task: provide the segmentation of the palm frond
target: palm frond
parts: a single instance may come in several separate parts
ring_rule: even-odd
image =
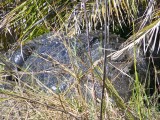
[[[160,17],[159,19],[152,23],[148,26],[147,26],[135,34],[130,37],[121,47],[122,49],[120,49],[120,50],[113,53],[107,56],[110,57],[111,55],[111,59],[114,60],[118,59],[118,57],[122,55],[126,50],[133,49],[135,45],[137,45],[141,43],[142,45],[143,43],[144,48],[143,46],[144,50],[144,53],[146,53],[146,51],[147,51],[149,47],[151,47],[151,51],[154,51],[156,42],[157,40],[158,35],[159,31],[160,21]],[[158,49],[157,53],[158,52],[160,48],[160,44],[159,44]],[[123,45],[123,48],[122,47]]]

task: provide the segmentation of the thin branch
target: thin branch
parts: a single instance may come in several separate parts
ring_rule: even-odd
[[[110,4],[110,0],[107,1],[105,0],[106,11],[105,12],[105,32],[104,47],[104,59],[103,74],[103,83],[102,94],[101,107],[100,116],[100,120],[103,120],[103,115],[105,112],[104,104],[105,96],[104,97],[105,89],[105,81],[107,77],[106,74],[106,68],[108,61],[107,62],[107,57],[106,44],[109,44],[109,29],[110,23],[109,25],[110,17],[110,13],[109,15],[110,11],[109,4]]]

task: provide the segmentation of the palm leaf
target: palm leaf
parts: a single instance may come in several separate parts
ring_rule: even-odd
[[[142,21],[138,31],[136,32],[124,43],[122,45],[120,48],[120,50],[110,54],[110,55],[107,56],[110,57],[111,55],[111,59],[114,60],[118,59],[118,57],[119,57],[128,50],[133,49],[135,45],[143,45],[143,51],[145,54],[148,50],[149,48],[150,52],[151,52],[155,51],[155,47],[157,50],[156,52],[158,53],[160,48],[160,41],[157,49],[157,45],[159,40],[158,38],[159,34],[160,18],[159,19],[160,10],[158,9],[153,9],[153,4],[152,4],[149,2],[148,6],[144,14],[143,21]]]

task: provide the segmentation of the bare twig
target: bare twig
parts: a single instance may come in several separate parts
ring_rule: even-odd
[[[105,85],[106,76],[107,78],[106,73],[107,59],[107,57],[106,44],[109,43],[109,22],[110,18],[109,15],[110,17],[109,12],[110,12],[109,8],[110,0],[107,1],[105,0],[106,11],[105,12],[105,32],[104,47],[104,59],[103,74],[103,83],[102,94],[101,107],[100,116],[100,120],[103,120],[104,116],[103,118],[103,114],[105,113],[105,109],[104,106],[105,108],[104,104],[105,96],[104,97],[105,90],[104,83]]]

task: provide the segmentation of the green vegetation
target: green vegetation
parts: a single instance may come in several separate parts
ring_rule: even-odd
[[[4,0],[0,0],[0,49],[2,53],[14,47],[14,43],[18,43],[19,45],[23,45],[35,38],[46,33],[53,32],[65,33],[69,37],[85,31],[92,31],[101,29],[104,29],[106,9],[104,0],[101,2],[97,0],[89,0],[85,3],[78,0]],[[138,119],[142,120],[147,119],[152,120],[156,120],[160,119],[160,114],[157,109],[157,97],[155,100],[154,95],[149,98],[146,94],[145,85],[141,84],[136,68],[136,47],[144,40],[143,44],[146,46],[152,45],[152,50],[155,48],[154,42],[159,35],[160,17],[160,4],[158,0],[155,0],[153,4],[151,0],[108,0],[110,12],[108,16],[110,25],[109,27],[112,34],[115,34],[127,39],[122,49],[116,52],[110,56],[114,59],[117,59],[119,55],[123,54],[123,52],[134,48],[134,53],[135,82],[131,98],[127,103],[120,97],[108,78],[107,77],[104,86],[107,92],[103,109],[105,109],[103,115],[107,119],[111,120]],[[1,77],[0,84],[7,84],[13,90],[3,89],[0,88],[0,119],[12,120],[20,119],[47,120],[74,119],[95,120],[99,119],[101,106],[99,99],[95,100],[94,97],[88,102],[80,92],[76,91],[75,97],[67,98],[65,95],[74,88],[78,89],[80,79],[81,80],[84,75],[78,69],[73,72],[62,65],[65,71],[72,75],[77,81],[63,93],[56,94],[48,88],[47,93],[39,89],[39,87],[34,85],[30,85],[24,82],[10,81],[11,82],[4,80],[4,77]],[[91,74],[102,84],[102,77],[95,73],[91,69]],[[0,76],[3,76],[4,65],[0,63],[0,67],[1,71]],[[98,66],[94,67],[99,70],[102,75],[103,70]],[[114,101],[109,98],[109,96],[113,96]],[[94,94],[92,89],[90,94]],[[21,81],[19,77],[17,81]],[[145,40],[146,36],[149,39]],[[143,14],[145,10],[145,14]],[[149,79],[151,78],[145,77]]]

